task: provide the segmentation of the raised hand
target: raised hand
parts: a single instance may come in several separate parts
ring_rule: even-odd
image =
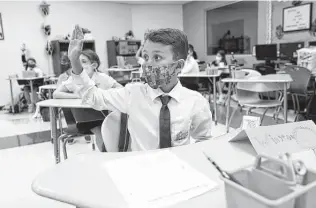
[[[71,38],[68,50],[68,56],[71,62],[72,67],[73,71],[75,74],[79,74],[82,72],[82,68],[80,63],[79,61],[79,57],[81,53],[83,46],[83,38],[84,36],[81,28],[77,25],[76,25]]]

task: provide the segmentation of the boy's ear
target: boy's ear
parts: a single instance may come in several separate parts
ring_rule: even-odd
[[[91,64],[93,65],[92,66],[96,69],[99,67],[97,63],[95,62]]]
[[[182,69],[184,67],[185,61],[183,59],[179,59],[181,60],[178,60],[178,67],[176,67]]]

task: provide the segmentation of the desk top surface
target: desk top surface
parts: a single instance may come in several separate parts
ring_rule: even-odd
[[[36,104],[37,106],[44,107],[55,107],[72,108],[91,108],[91,106],[82,104],[82,100],[80,99],[50,99],[42,101],[41,101]]]
[[[290,75],[286,74],[271,74],[267,75],[253,77],[245,78],[228,78],[222,79],[222,82],[240,82],[247,83],[245,82],[254,83],[259,83],[257,82],[266,83],[288,83],[293,81]]]
[[[179,76],[180,78],[183,77],[210,77],[208,78],[215,77],[219,77],[222,73],[223,72],[219,70],[217,74],[212,75],[208,74],[206,74],[206,71],[204,71],[194,74],[179,74],[178,78]]]
[[[57,89],[57,85],[55,84],[51,84],[49,85],[44,85],[39,87],[39,89],[46,89],[50,90],[50,89],[54,90]]]
[[[26,81],[39,79],[43,79],[48,78],[55,77],[55,75],[44,75],[46,76],[38,77],[26,77],[28,78],[20,77],[10,77],[6,79],[8,80],[26,80]]]
[[[81,207],[127,207],[127,203],[110,177],[103,165],[106,161],[137,154],[143,154],[143,152],[128,152],[126,153],[95,153],[76,155],[61,163],[45,173],[38,176],[34,181],[32,185],[33,191],[42,196]],[[226,208],[224,185],[220,179],[218,171],[208,162],[203,154],[204,151],[225,170],[230,171],[253,164],[256,153],[248,141],[233,143],[228,142],[229,136],[225,135],[211,140],[189,145],[172,148],[170,150],[179,157],[187,162],[194,168],[203,173],[215,182],[219,184],[218,188],[198,197],[173,205],[172,208],[191,208],[193,207],[206,208],[214,207],[221,208]],[[156,151],[165,151],[163,150],[153,150]]]

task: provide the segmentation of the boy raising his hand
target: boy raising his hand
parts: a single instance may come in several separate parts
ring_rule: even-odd
[[[212,117],[207,100],[199,93],[183,87],[177,77],[183,67],[188,51],[188,41],[186,36],[182,31],[175,29],[157,29],[149,32],[145,39],[142,56],[145,61],[143,65],[143,72],[147,82],[146,84],[141,83],[127,84],[124,88],[103,90],[96,87],[93,82],[82,68],[79,61],[79,57],[83,42],[77,39],[71,41],[69,48],[69,56],[73,69],[73,76],[76,83],[82,86],[79,93],[84,103],[90,105],[97,110],[105,110],[118,111],[128,114],[128,128],[131,139],[130,149],[134,151],[173,147],[190,143],[190,137],[198,141],[209,139],[211,136],[211,129]],[[104,141],[108,151],[117,151],[118,141]]]

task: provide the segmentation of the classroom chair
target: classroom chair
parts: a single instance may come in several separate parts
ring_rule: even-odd
[[[236,86],[236,98],[240,109],[241,111],[243,107],[247,107],[248,109],[246,113],[248,116],[253,108],[261,108],[265,109],[263,115],[262,115],[260,123],[262,123],[264,118],[266,114],[269,109],[273,108],[277,109],[282,106],[283,102],[283,96],[282,92],[279,91],[277,92],[278,96],[276,99],[272,100],[265,100],[261,99],[260,94],[261,92],[257,92],[245,90],[242,88],[240,88],[240,84],[239,82]],[[260,75],[254,72],[253,73],[249,73],[248,76],[256,76]],[[230,120],[229,125],[235,113],[238,108],[236,108],[233,112]]]
[[[105,146],[107,150],[107,152],[127,152],[130,144],[130,138],[128,130],[128,115],[117,111],[114,111],[109,114],[105,119],[102,125],[101,130],[102,135]]]
[[[67,144],[70,139],[75,139],[79,137],[86,136],[90,136],[92,144],[92,149],[95,150],[95,137],[91,131],[88,129],[90,129],[99,125],[101,125],[104,120],[105,116],[107,115],[107,111],[102,112],[91,109],[75,109],[63,108],[62,110],[67,124],[67,128],[64,132],[59,138],[58,141],[62,141],[62,146],[64,158],[65,160],[68,158],[67,153]]]
[[[293,82],[290,83],[290,87],[288,92],[291,96],[292,98],[294,111],[295,113],[295,121],[297,120],[299,113],[303,113],[307,115],[310,109],[311,101],[312,101],[314,96],[314,91],[310,92],[308,88],[311,77],[311,71],[304,67],[303,67],[292,65],[285,67],[284,72],[292,77]],[[305,106],[303,111],[301,111],[300,103],[299,101],[299,97],[304,97],[306,106]]]

